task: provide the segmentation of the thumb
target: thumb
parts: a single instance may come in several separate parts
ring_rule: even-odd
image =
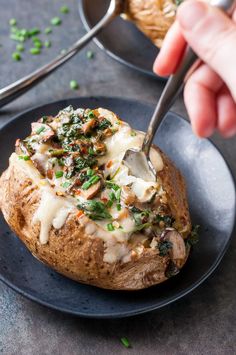
[[[235,101],[236,101],[236,69],[235,65],[236,61],[236,24],[220,10],[211,6],[204,2],[200,1],[185,1],[179,8],[177,14],[177,18],[182,32],[186,40],[198,56],[214,70],[222,79],[228,87]]]

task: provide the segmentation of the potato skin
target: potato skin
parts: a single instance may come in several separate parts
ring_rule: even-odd
[[[45,245],[40,244],[39,239],[40,227],[39,223],[34,224],[32,220],[41,200],[41,192],[37,185],[18,164],[11,164],[7,170],[3,173],[0,179],[0,200],[2,213],[10,227],[19,237],[35,257],[58,272],[76,281],[107,289],[120,290],[139,290],[160,283],[166,280],[165,272],[170,262],[170,256],[158,256],[158,251],[146,247],[141,255],[133,255],[130,261],[126,263],[118,262],[110,264],[103,261],[104,249],[104,242],[99,238],[86,235],[83,227],[76,213],[71,213],[61,229],[57,230],[52,227],[49,234],[49,242]],[[191,224],[188,209],[184,179],[172,163],[159,149],[155,148],[160,152],[164,163],[164,168],[159,174],[162,180],[164,188],[169,198],[171,211],[176,220],[186,231],[186,235],[191,231]],[[188,257],[177,266],[182,267]]]
[[[158,47],[161,47],[166,34],[169,29],[174,22],[177,8],[177,6],[174,0],[128,0],[126,6],[126,13],[129,19],[134,22],[139,29]]]

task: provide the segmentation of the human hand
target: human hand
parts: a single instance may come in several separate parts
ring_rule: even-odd
[[[180,62],[186,46],[186,41],[202,61],[199,66],[187,79],[184,91],[184,100],[192,125],[194,132],[201,137],[206,137],[211,135],[216,128],[224,137],[231,137],[236,134],[236,22],[236,9],[231,19],[220,10],[200,1],[195,1],[189,0],[181,4],[177,12],[177,17],[175,22],[168,32],[165,39],[161,50],[154,64],[154,72],[163,76],[167,76],[175,72]]]

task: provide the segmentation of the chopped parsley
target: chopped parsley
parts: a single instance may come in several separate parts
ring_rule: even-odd
[[[110,121],[105,118],[99,123],[98,128],[100,130],[104,130],[111,126],[112,125]]]
[[[133,217],[135,222],[136,228],[142,228],[136,230],[140,230],[144,228],[145,228],[149,219],[150,213],[151,212],[147,210],[143,210],[143,211],[135,207],[132,207],[131,210],[132,214],[133,212]]]
[[[151,225],[151,223],[145,223],[137,225],[136,226],[134,230],[136,231],[140,231],[146,228],[149,228]]]
[[[189,236],[186,241],[186,242],[189,246],[193,246],[197,244],[199,240],[199,233],[200,225],[196,225],[192,227],[192,230]]]
[[[173,224],[175,220],[172,216],[166,215],[162,215],[158,214],[157,216],[156,214],[155,221],[157,223],[158,223],[162,221],[163,222],[164,222],[166,227],[171,227]]]
[[[78,209],[83,210],[88,217],[93,220],[100,220],[107,219],[111,219],[112,217],[109,213],[106,206],[103,202],[94,200],[92,200],[85,203],[80,204],[76,207],[78,207]]]
[[[170,241],[164,240],[162,241],[160,241],[158,245],[159,253],[160,256],[166,256],[169,252],[171,248],[172,250],[172,243]]]

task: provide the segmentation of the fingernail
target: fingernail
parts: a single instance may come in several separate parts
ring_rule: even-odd
[[[210,126],[205,127],[203,128],[195,127],[195,125],[192,125],[194,133],[200,138],[205,138],[209,137],[213,134],[215,127],[210,125]]]
[[[192,30],[198,23],[206,14],[208,10],[207,6],[201,1],[185,1],[180,7],[177,13],[177,18],[179,22],[181,27],[186,30]]]

